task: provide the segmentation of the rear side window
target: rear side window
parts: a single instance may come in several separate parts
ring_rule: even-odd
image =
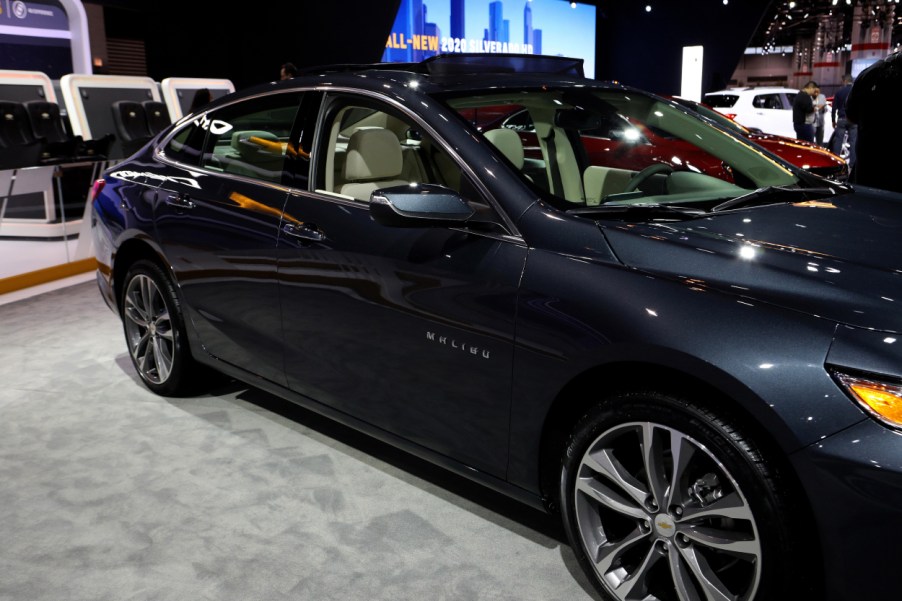
[[[301,100],[301,92],[268,95],[239,102],[201,116],[195,121],[208,131],[200,166],[209,170],[277,183],[281,182],[288,163],[290,137]]]
[[[163,150],[163,154],[167,159],[187,165],[192,166],[199,166],[202,152],[207,133],[206,129],[197,124],[192,123],[179,131],[169,142]]]
[[[711,94],[705,96],[705,103],[714,108],[729,108],[734,106],[738,99],[738,95],[732,94]]]

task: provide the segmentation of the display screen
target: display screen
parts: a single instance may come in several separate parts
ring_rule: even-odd
[[[59,0],[3,0],[0,4],[0,69],[37,71],[42,72],[55,79],[72,72],[71,36],[68,17]]]
[[[584,59],[585,74],[594,78],[596,6],[552,0],[402,0],[382,57],[383,62],[417,62],[437,54],[454,53],[500,53],[557,55]]]

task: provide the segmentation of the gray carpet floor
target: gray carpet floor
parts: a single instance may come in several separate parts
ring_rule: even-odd
[[[352,431],[246,385],[224,380],[210,395],[173,400],[151,394],[140,384],[127,356],[120,324],[91,281],[0,306],[0,601],[129,600],[217,601],[290,600],[594,600],[555,520]]]

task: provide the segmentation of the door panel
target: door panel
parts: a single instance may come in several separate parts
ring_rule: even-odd
[[[203,183],[201,189],[187,189],[179,184],[165,183],[159,192],[156,210],[157,232],[188,307],[187,313],[193,323],[205,349],[218,358],[277,382],[284,382],[283,372],[275,252],[281,220],[279,208],[283,204],[287,192],[237,180],[208,176],[198,179]]]
[[[312,225],[326,236],[322,241],[294,242],[294,256],[281,262],[279,268],[286,349],[286,370],[290,388],[427,447],[499,476],[504,474],[506,466],[515,299],[527,248],[513,243],[451,229],[385,228],[371,220],[367,207],[312,194],[291,195],[285,217]]]
[[[189,316],[207,353],[278,383],[285,384],[278,294],[276,249],[287,191],[280,183],[287,180],[291,164],[285,156],[302,93],[294,92],[260,97],[230,105],[199,117],[192,126],[195,134],[177,135],[165,150],[165,155],[199,161],[202,171],[166,165],[156,208],[157,233],[178,281]],[[200,130],[205,132],[203,145],[197,145]],[[188,153],[185,146],[201,148],[198,152]]]

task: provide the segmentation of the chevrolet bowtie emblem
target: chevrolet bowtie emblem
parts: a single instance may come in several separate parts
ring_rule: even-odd
[[[657,526],[661,528],[668,529],[672,529],[674,526],[663,521],[657,523]]]

